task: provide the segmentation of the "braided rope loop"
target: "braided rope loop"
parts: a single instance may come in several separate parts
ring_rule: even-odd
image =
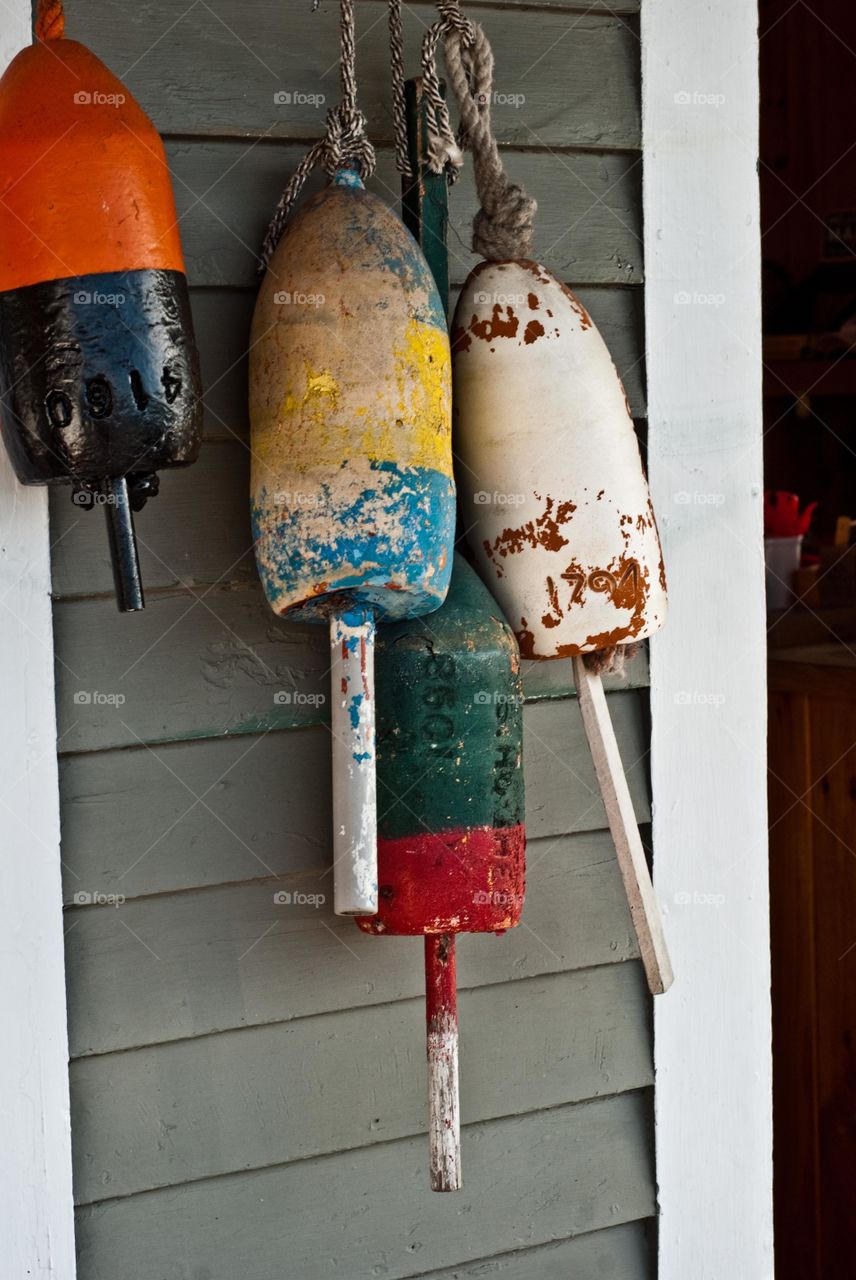
[[[283,191],[266,233],[260,256],[260,270],[266,269],[280,239],[291,211],[313,169],[320,165],[331,179],[342,169],[355,169],[365,181],[375,171],[376,159],[374,149],[367,135],[367,122],[357,103],[354,0],[340,0],[340,102],[327,113],[325,135],[313,145],[300,162]]]
[[[414,175],[409,159],[405,91],[405,76],[401,0],[389,0],[389,28],[390,62],[393,92],[393,125],[397,168],[404,178],[411,179]]]

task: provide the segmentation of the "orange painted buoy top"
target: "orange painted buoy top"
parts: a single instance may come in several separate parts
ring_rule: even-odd
[[[29,46],[15,57],[0,80],[0,291],[73,276],[137,269],[184,270],[173,193],[163,145],[152,122],[119,79],[83,44],[63,39],[52,39]]]

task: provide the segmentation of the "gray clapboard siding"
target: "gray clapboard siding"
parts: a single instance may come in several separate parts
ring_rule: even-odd
[[[115,610],[101,514],[76,512],[64,492],[52,495],[70,1030],[77,1199],[80,1280],[402,1280],[433,1276],[437,1280],[651,1280],[645,1221],[654,1213],[650,1003],[566,664],[526,664],[527,900],[524,924],[505,935],[461,938],[465,1188],[459,1197],[431,1197],[426,1178],[421,946],[418,940],[367,937],[323,904],[275,902],[274,893],[329,893],[329,738],[321,703],[301,701],[327,693],[326,646],[320,630],[285,625],[271,615],[254,576],[247,513],[246,351],[260,238],[282,188],[324,115],[307,102],[274,103],[273,90],[309,90],[335,95],[335,3],[205,0],[182,12],[167,0],[78,2],[68,14],[70,35],[86,40],[131,85],[168,139],[205,381],[206,447],[194,468],[162,476],[163,494],[137,518],[149,600],[145,615],[124,619]],[[478,0],[470,6],[497,48],[497,93],[526,95],[521,107],[501,98],[493,107],[509,169],[540,201],[536,253],[579,292],[612,349],[637,416],[644,417],[637,0]],[[380,146],[374,190],[396,205],[400,186],[391,150],[383,0],[358,0],[360,97]],[[609,698],[640,821],[648,817],[645,653]],[[459,286],[475,260],[467,247],[475,200],[470,169],[452,193],[451,267]],[[422,0],[405,7],[412,70],[416,36],[435,11]],[[117,908],[96,903],[99,893],[125,898]],[[124,696],[120,707],[91,696],[97,692]]]
[[[339,4],[324,0],[315,11],[309,3],[285,7],[276,0],[261,0],[236,8],[224,22],[217,7],[191,5],[182,15],[171,0],[152,0],[131,9],[124,0],[102,0],[98,6],[69,7],[70,34],[91,44],[152,114],[161,133],[316,139],[323,131],[327,111],[338,99]],[[493,123],[500,141],[528,146],[634,148],[639,146],[639,41],[632,24],[607,14],[568,14],[546,10],[528,22],[512,9],[497,8],[477,15],[487,25],[496,61]],[[373,140],[392,139],[386,4],[379,0],[362,0],[357,9],[359,97]],[[405,59],[410,75],[419,73],[421,37],[436,14],[406,5],[403,9]]]
[[[256,580],[249,512],[249,453],[246,444],[235,442],[206,443],[195,465],[165,471],[160,477],[160,494],[134,517],[143,579],[147,592],[160,588]],[[113,592],[113,580],[104,516],[101,510],[84,510],[72,503],[68,487],[51,490],[52,583],[55,597]]]
[[[64,882],[67,901],[82,893],[120,893],[130,897],[241,881],[264,876],[326,871],[330,861],[329,736],[325,728],[317,727],[296,732],[232,737],[165,747],[80,755],[61,760]],[[605,817],[575,699],[528,704],[524,714],[524,763],[527,791],[527,830],[531,839],[605,827]],[[609,695],[608,699],[639,820],[647,820],[647,733],[643,721],[642,692],[626,691]]]
[[[516,151],[507,157],[511,178],[523,184],[540,205],[534,246],[535,256],[560,277],[582,285],[640,283],[642,276],[640,212],[641,196],[641,157],[635,154],[607,154]],[[173,140],[167,143],[167,157],[172,171],[188,276],[192,285],[255,287],[258,279],[258,252],[269,220],[287,180],[306,150],[302,145],[267,141],[251,145],[242,142]],[[454,191],[449,237],[450,270],[461,283],[478,260],[471,252],[469,230],[477,205],[470,166],[466,168]],[[400,182],[390,150],[379,149],[377,171],[368,186],[393,205],[399,200]],[[323,186],[323,176],[316,174],[307,186],[308,192]]]
[[[113,596],[62,601],[54,611],[57,646],[57,700],[61,752],[100,750],[188,738],[250,733],[315,724],[325,720],[329,680],[329,647],[325,628],[285,623],[271,612],[258,580],[148,596],[147,609],[132,619],[118,613]],[[569,662],[528,663],[523,684],[528,697],[564,695],[572,688]],[[634,680],[646,679],[645,658],[637,662]]]
[[[350,921],[332,916],[329,878],[315,874],[128,901],[118,907],[92,905],[67,912],[66,953],[69,982],[70,1052],[74,1058],[290,1020],[339,1009],[367,1007],[421,995],[424,987],[422,949],[418,939],[366,936]],[[574,836],[546,837],[530,842],[525,924],[500,937],[466,935],[459,940],[459,983],[463,989],[604,965],[618,965],[638,954],[609,832],[598,831]],[[281,892],[325,896],[320,907],[274,900]],[[118,1080],[124,1068],[120,1061],[114,1069]]]
[[[425,1001],[420,998],[372,1008],[360,1008],[133,1051],[80,1059],[71,1072],[72,1103],[77,1119],[74,1179],[77,1204],[373,1145],[426,1131]],[[648,1008],[641,966],[620,965],[487,986],[460,993],[461,1106],[467,1125],[645,1087],[653,1083]],[[410,944],[421,954],[421,939]]]
[[[486,1241],[498,1254],[640,1219],[654,1210],[647,1090],[464,1127],[463,1135],[467,1177],[463,1190],[454,1196],[429,1195],[423,1135],[255,1172],[226,1176],[106,1202],[78,1211],[78,1243],[81,1271],[86,1280],[236,1280],[268,1280],[279,1275],[308,1280],[349,1279],[383,1275],[384,1280],[403,1280],[423,1273],[426,1262],[435,1269],[483,1256]]]
[[[422,1280],[574,1280],[589,1275],[605,1280],[652,1280],[654,1273],[651,1261],[645,1221],[639,1221],[553,1244],[479,1260],[459,1267],[421,1273]]]
[[[197,288],[192,291],[193,314],[202,363],[206,432],[208,439],[245,439],[248,434],[247,401],[247,340],[256,290],[249,288],[243,291]],[[634,416],[645,417],[643,295],[640,287],[579,286],[570,278],[567,282],[573,287],[600,329],[622,376]],[[162,485],[168,476],[162,473]]]

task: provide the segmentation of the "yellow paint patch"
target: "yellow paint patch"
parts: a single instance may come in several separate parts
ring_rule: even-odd
[[[339,387],[335,379],[327,372],[315,374],[308,374],[307,379],[307,389],[305,399],[314,394],[323,395],[330,395],[334,396],[338,394]]]
[[[324,465],[336,471],[344,460],[360,457],[374,461],[429,468],[451,477],[451,365],[447,333],[417,320],[387,316],[384,326],[365,335],[365,342],[357,352],[345,347],[327,327],[290,324],[287,342],[273,344],[267,358],[252,363],[249,392],[254,454],[266,469],[268,485],[279,475],[301,473]]]

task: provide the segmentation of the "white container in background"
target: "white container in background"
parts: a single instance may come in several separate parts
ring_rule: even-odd
[[[766,605],[768,613],[786,609],[794,603],[793,583],[794,575],[800,564],[803,534],[789,537],[765,538],[765,573]]]

